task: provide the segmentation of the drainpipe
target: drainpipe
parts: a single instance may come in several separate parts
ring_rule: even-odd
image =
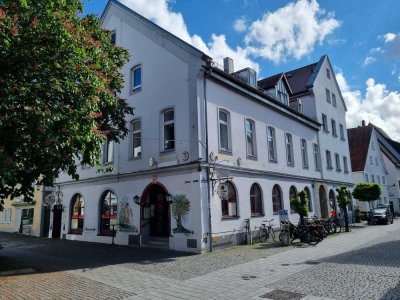
[[[206,82],[206,78],[209,74],[211,71],[209,67],[209,65],[207,65],[207,67],[204,73],[203,79],[204,99],[205,121],[206,145],[206,162],[208,166],[209,162],[209,158],[208,131],[208,119],[207,112],[208,114],[207,105],[207,97]],[[207,167],[206,169],[207,187],[208,214],[209,236],[209,250],[211,253],[213,249],[212,246],[212,229],[211,208],[211,200],[210,193],[211,195],[210,183],[209,168]]]
[[[319,162],[320,166],[321,178],[323,181],[324,177],[324,173],[322,163],[322,157],[320,144],[319,131],[317,134],[317,140],[319,152]],[[321,218],[322,214],[321,199],[319,199],[319,190],[317,191],[315,185],[315,193],[318,194],[318,198],[319,200],[318,202],[320,210],[321,215],[320,216]],[[328,214],[329,216],[329,212],[328,210]]]

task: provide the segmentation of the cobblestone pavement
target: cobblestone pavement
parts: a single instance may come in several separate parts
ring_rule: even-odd
[[[125,247],[111,247],[107,245],[42,239],[16,239],[12,236],[0,234],[0,239],[5,248],[0,251],[0,260],[5,257],[13,261],[36,268],[42,273],[20,276],[0,277],[0,299],[199,299],[267,299],[270,291],[277,296],[278,291],[299,293],[295,299],[394,299],[400,299],[399,281],[400,275],[400,222],[396,221],[393,225],[364,227],[326,239],[315,247],[295,247],[283,248],[267,246],[245,246],[204,255],[190,255],[169,251],[148,249],[144,250]],[[33,282],[43,281],[49,292],[37,289],[33,292]],[[54,279],[53,284],[46,281]],[[58,295],[54,290],[61,291]],[[27,282],[24,286],[21,282]]]

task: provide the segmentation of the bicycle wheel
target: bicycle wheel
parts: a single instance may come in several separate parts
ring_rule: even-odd
[[[275,241],[275,233],[272,227],[269,229],[269,231],[273,241]]]
[[[332,223],[330,227],[330,232],[333,233],[337,233],[337,231],[338,229],[336,224],[334,223]]]
[[[260,228],[259,234],[259,238],[260,242],[266,242],[269,238],[268,233],[269,232],[261,229]]]
[[[342,226],[340,225],[336,225],[336,233],[340,233],[342,230]]]
[[[314,231],[310,231],[307,235],[307,242],[309,245],[313,245],[313,246],[318,244],[321,240],[318,233],[317,232],[313,230]]]

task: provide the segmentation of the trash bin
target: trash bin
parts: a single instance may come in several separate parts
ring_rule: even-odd
[[[281,231],[279,237],[280,241],[282,246],[289,246],[290,242],[290,231],[289,233],[290,228],[289,224],[282,224],[281,227]]]

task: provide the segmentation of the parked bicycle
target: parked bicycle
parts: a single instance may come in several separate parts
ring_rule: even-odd
[[[274,219],[270,219],[272,220],[264,220],[260,227],[259,228],[259,238],[260,242],[266,242],[269,240],[270,236],[274,242],[275,240],[275,233],[273,228],[272,227],[271,223],[272,223]],[[268,225],[265,224],[268,223]]]

